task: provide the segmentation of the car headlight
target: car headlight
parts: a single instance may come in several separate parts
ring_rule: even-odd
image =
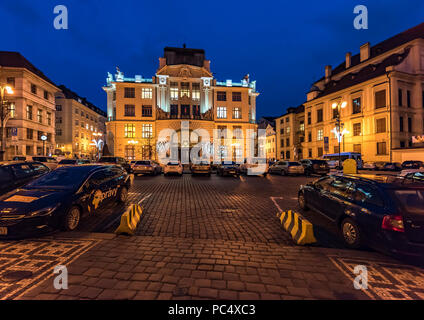
[[[53,205],[52,205],[39,210],[33,212],[28,215],[29,217],[40,216],[45,216],[49,215],[60,206],[60,203],[57,204]]]

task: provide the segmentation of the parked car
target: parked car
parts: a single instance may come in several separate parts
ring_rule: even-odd
[[[112,164],[119,165],[125,169],[128,173],[132,173],[132,169],[130,164],[129,164],[127,160],[121,157],[109,156],[103,156],[99,159],[98,163],[103,164]]]
[[[137,160],[132,167],[133,172],[135,175],[140,174],[142,174],[157,175],[162,173],[162,168],[159,163],[156,162],[151,160]]]
[[[58,166],[57,167],[67,166],[72,165],[76,165],[89,164],[90,162],[90,160],[86,159],[63,159],[58,162]]]
[[[35,235],[39,232],[57,229],[62,229],[66,231],[74,231],[81,222],[81,217],[94,214],[118,202],[126,202],[131,180],[127,172],[121,166],[105,165],[86,165],[84,166],[65,166],[52,171],[42,176],[23,187],[0,197],[0,238],[18,238]]]
[[[380,162],[375,162],[375,166],[376,166],[375,170],[380,171],[384,171],[384,167],[386,163],[387,162],[383,162],[379,161]]]
[[[244,161],[239,167],[240,174],[257,176],[262,174],[265,178],[269,172],[269,165],[266,159],[258,158],[252,158],[249,162],[246,158]]]
[[[392,254],[398,257],[406,257],[420,260],[424,258],[424,183],[412,179],[406,180],[396,176],[362,175],[333,175],[325,177],[301,187],[298,196],[299,206],[305,210],[310,208],[328,218],[339,229],[341,237],[347,247],[356,248],[366,245],[381,251]]]
[[[32,161],[32,157],[28,156],[14,156],[12,159],[12,161]]]
[[[411,179],[417,181],[424,182],[424,169],[415,169],[418,171],[406,173],[403,177],[405,179]]]
[[[404,161],[402,164],[402,169],[417,169],[424,168],[424,164],[423,161]]]
[[[50,170],[48,167],[41,163],[37,162],[24,162],[8,161],[0,162],[0,195],[4,194],[22,186],[43,175],[49,172]]]
[[[163,171],[165,176],[171,175],[172,174],[176,174],[182,176],[183,172],[183,167],[180,161],[170,161],[164,166]]]
[[[304,168],[304,173],[307,175],[315,174],[324,175],[328,174],[330,172],[330,168],[325,160],[315,159],[304,159],[300,161],[300,162]]]
[[[231,162],[227,163],[223,162],[222,163],[218,165],[216,171],[217,175],[222,176],[230,175],[235,176],[239,176],[240,174],[239,165],[235,162]]]
[[[294,161],[278,161],[278,162],[269,168],[269,172],[272,174],[276,173],[282,175],[303,175],[304,173],[304,168],[300,162]]]
[[[383,169],[385,171],[401,171],[402,169],[402,167],[400,163],[396,162],[388,162],[384,164]]]
[[[399,177],[403,177],[412,176],[416,173],[419,174],[424,174],[424,168],[422,169],[406,169],[402,170],[399,174]],[[416,176],[421,176],[419,175],[418,175]]]
[[[53,157],[41,156],[33,156],[32,159],[32,161],[44,163],[43,164],[48,167],[52,170],[56,169],[56,168],[58,164],[57,160]]]
[[[365,162],[363,166],[363,170],[376,170],[377,168],[377,167],[375,162]]]
[[[198,163],[193,163],[190,168],[191,170],[192,175],[203,174],[205,174],[209,176],[211,175],[211,165],[207,162],[200,162]]]

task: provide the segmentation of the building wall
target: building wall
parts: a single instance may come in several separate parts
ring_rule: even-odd
[[[15,112],[14,116],[9,118],[6,123],[7,132],[6,137],[5,159],[11,159],[15,155],[25,155],[30,156],[43,154],[43,142],[38,136],[45,135],[49,138],[45,143],[44,148],[47,155],[54,152],[55,140],[55,107],[54,96],[58,89],[57,87],[48,82],[29,71],[23,68],[1,67],[0,78],[0,82],[7,83],[9,78],[14,78],[14,94],[7,97],[9,101],[13,102],[15,106]],[[10,134],[10,128],[17,128],[18,137],[17,141],[13,140]],[[27,115],[27,106],[32,106],[32,120]],[[32,93],[31,89],[31,85],[36,85],[36,93]],[[38,118],[38,109],[41,113],[41,122]],[[33,131],[32,138],[27,132],[32,129]],[[45,97],[43,92],[47,92],[47,96]]]

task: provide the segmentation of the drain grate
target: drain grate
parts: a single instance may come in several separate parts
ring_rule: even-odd
[[[11,272],[7,272],[1,276],[2,280],[8,282],[14,282],[29,278],[33,276],[33,272],[29,271],[9,271]]]

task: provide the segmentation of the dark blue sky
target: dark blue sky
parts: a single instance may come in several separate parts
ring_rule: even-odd
[[[343,61],[346,52],[358,53],[360,44],[370,41],[372,45],[424,21],[424,0],[329,1],[270,1],[232,0],[200,1],[182,0],[178,1],[128,0],[111,1],[103,0],[55,0],[14,0],[0,2],[0,19],[2,26],[0,50],[19,51],[57,84],[64,84],[103,109],[106,104],[106,96],[101,88],[105,81],[107,71],[114,73],[116,65],[128,76],[140,74],[147,78],[154,75],[165,46],[181,46],[185,42],[188,47],[205,49],[213,71],[218,80],[232,79],[237,82],[247,73],[257,81],[257,88],[261,93],[257,102],[257,115],[282,115],[288,106],[296,106],[304,102],[306,94],[312,83],[323,75],[325,65],[330,64],[334,67]],[[369,12],[369,30],[355,30],[353,26],[353,7],[365,3]],[[53,8],[60,4],[66,5],[69,11],[69,30],[55,30],[53,26]]]

